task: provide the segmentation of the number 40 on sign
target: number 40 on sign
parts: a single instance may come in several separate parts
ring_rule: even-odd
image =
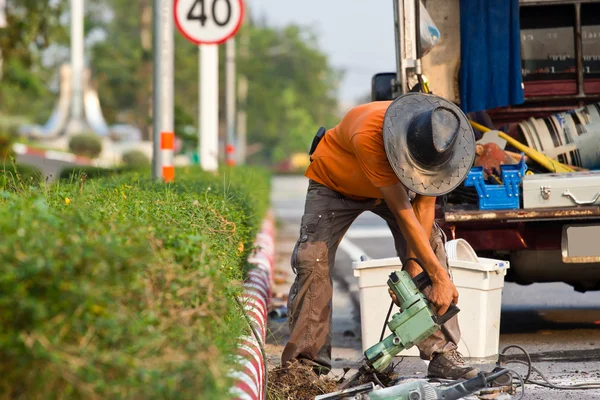
[[[198,45],[205,44],[221,44],[236,34],[240,27],[243,19],[244,7],[242,0],[175,0],[174,5],[174,15],[176,25],[185,38]]]

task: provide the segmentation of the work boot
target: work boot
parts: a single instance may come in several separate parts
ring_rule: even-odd
[[[454,380],[463,379],[469,379],[475,377],[479,372],[479,370],[468,365],[464,360],[459,352],[455,350],[452,350],[447,352],[435,354],[428,367],[428,377],[434,378]]]

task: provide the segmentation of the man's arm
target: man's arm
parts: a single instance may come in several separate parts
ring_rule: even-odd
[[[418,193],[412,203],[413,210],[417,219],[423,228],[428,239],[432,238],[431,237],[435,216],[435,211],[436,197],[418,195]],[[413,277],[419,274],[422,270],[418,264],[410,260],[405,267],[405,270]],[[409,246],[407,253],[407,258],[418,258]]]
[[[405,188],[401,183],[395,184],[397,185],[379,188],[389,208],[396,217],[399,227],[407,242],[408,247],[421,262],[432,281],[432,288],[430,296],[430,301],[437,307],[439,315],[445,314],[452,300],[457,305],[458,299],[458,293],[454,285],[449,278],[448,274],[440,263],[433,251],[430,244],[429,237],[431,233],[431,226],[428,234],[418,219],[412,206]],[[427,207],[424,207],[423,217],[428,214]]]

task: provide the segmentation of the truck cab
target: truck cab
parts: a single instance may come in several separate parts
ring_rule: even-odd
[[[449,238],[462,238],[468,241],[480,256],[509,260],[512,266],[506,280],[525,285],[537,282],[565,282],[581,292],[600,290],[600,201],[582,205],[574,204],[568,206],[501,210],[483,210],[479,208],[477,196],[473,189],[462,186],[438,201],[437,219]],[[586,106],[600,108],[600,1],[519,0],[521,66],[525,103],[483,111],[489,128],[501,130],[527,146],[529,140],[521,122],[534,118],[540,118]],[[432,93],[459,103],[460,95],[457,83],[460,60],[460,8],[458,0],[428,0],[423,2],[442,35],[439,43],[431,52],[422,58],[422,72]],[[373,101],[392,99],[401,94],[401,80],[409,80],[410,68],[400,62],[407,38],[407,34],[396,34],[398,61],[397,71],[376,74],[372,80],[371,96]],[[411,14],[396,12],[396,29],[404,33],[404,22],[410,24]],[[536,174],[550,173],[533,162],[528,162]],[[600,174],[595,178],[598,182],[596,191],[600,194]],[[403,9],[403,1],[399,0],[395,8]]]

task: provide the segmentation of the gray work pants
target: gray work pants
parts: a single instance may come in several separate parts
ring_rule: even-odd
[[[282,355],[282,366],[296,359],[320,366],[325,370],[331,369],[332,300],[333,292],[331,271],[334,267],[337,248],[345,233],[356,218],[364,211],[370,211],[385,219],[393,235],[396,251],[401,261],[406,258],[407,244],[391,211],[383,200],[374,199],[359,201],[348,198],[318,183],[311,180],[307,193],[304,213],[301,223],[300,236],[296,244],[290,263],[296,275],[295,281],[291,287],[288,302],[289,327],[291,335]],[[460,332],[457,316],[451,319],[438,331],[417,345],[422,359],[430,360],[434,354],[456,349],[460,339]],[[433,228],[430,242],[433,250],[442,265],[449,271],[445,246],[445,235],[436,223]],[[429,290],[425,290],[423,294],[428,295]]]

